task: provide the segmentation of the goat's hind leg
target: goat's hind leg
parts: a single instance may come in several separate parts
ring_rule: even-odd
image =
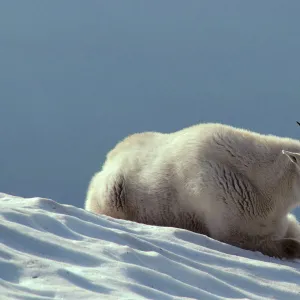
[[[297,220],[295,216],[291,214],[288,214],[287,219],[288,225],[286,233],[284,238],[280,240],[276,241],[279,245],[280,250],[281,248],[282,257],[289,259],[300,259],[300,225]]]
[[[296,239],[300,241],[300,225],[296,218],[293,214],[288,214],[287,218],[288,226],[287,231],[285,237],[287,238],[291,238]]]
[[[292,238],[281,238],[283,239],[269,241],[264,243],[266,244],[257,250],[262,252],[262,253],[272,257],[276,257],[282,259],[284,258],[289,260],[296,259],[300,258],[300,241],[297,240]]]
[[[294,259],[300,259],[300,225],[297,220],[295,216],[291,214],[288,214],[286,219],[287,223],[287,227],[286,232],[283,238],[275,240],[272,239],[262,242],[258,250],[265,254],[270,256],[274,256],[279,258]]]
[[[286,237],[278,239],[274,239],[270,237],[265,237],[265,238],[258,236],[252,237],[246,236],[245,235],[243,239],[240,235],[238,239],[231,239],[229,240],[222,240],[227,243],[241,248],[247,250],[260,252],[265,255],[282,259],[288,259],[290,260],[300,258],[300,241],[295,238],[291,237]]]

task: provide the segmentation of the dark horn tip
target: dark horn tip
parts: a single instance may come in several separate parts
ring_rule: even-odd
[[[300,122],[296,121],[299,126],[300,126]]]

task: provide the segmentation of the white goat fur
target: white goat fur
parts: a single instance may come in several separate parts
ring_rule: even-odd
[[[290,211],[300,204],[300,142],[293,139],[260,134],[222,124],[205,123],[197,125],[172,133],[144,132],[131,135],[116,145],[109,153],[101,171],[95,174],[90,183],[84,209],[97,213],[147,224],[184,228],[245,249],[262,252],[266,255],[289,259],[300,258],[300,226]]]

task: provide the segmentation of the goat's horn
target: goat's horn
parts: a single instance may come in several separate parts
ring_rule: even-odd
[[[297,123],[300,127],[300,122],[297,121]]]

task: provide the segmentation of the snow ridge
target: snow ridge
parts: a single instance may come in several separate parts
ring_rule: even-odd
[[[260,253],[243,250],[185,230],[152,226],[96,215],[72,206],[60,204],[52,200],[40,198],[22,198],[0,193],[0,291],[1,299],[115,299],[296,299],[300,299],[300,261],[289,261],[266,257]]]

